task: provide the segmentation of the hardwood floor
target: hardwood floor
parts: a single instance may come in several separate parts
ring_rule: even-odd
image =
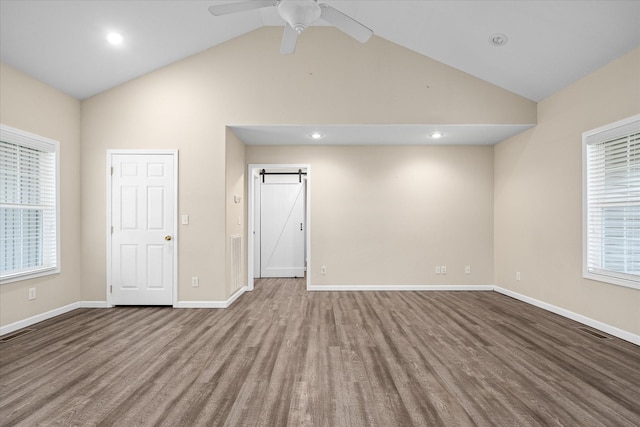
[[[302,280],[271,279],[259,281],[254,292],[245,294],[229,309],[176,309],[156,307],[81,309],[33,326],[34,331],[0,344],[0,425],[197,426],[522,426],[555,425],[586,426],[640,426],[640,347],[599,332],[603,339],[584,330],[584,326],[494,292],[306,292]]]

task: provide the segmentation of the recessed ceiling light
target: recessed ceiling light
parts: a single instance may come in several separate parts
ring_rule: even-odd
[[[504,34],[500,33],[496,33],[492,35],[491,35],[489,39],[489,41],[492,45],[497,46],[504,46],[508,41],[508,37]]]
[[[118,45],[122,43],[123,41],[123,37],[120,33],[112,32],[107,35],[107,40],[110,44],[114,45]]]
[[[321,139],[324,135],[322,133],[318,132],[314,132],[310,134],[310,137],[313,139],[317,139],[315,140]]]
[[[435,131],[437,132],[433,132],[428,136],[433,139],[438,139],[445,135],[441,132],[439,132]]]

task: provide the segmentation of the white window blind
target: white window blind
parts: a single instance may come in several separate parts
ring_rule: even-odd
[[[54,141],[5,126],[0,126],[0,277],[3,283],[21,279],[59,272],[58,239],[58,143]]]
[[[640,287],[640,115],[610,126],[586,133],[583,138],[585,165],[585,226],[584,275],[589,278],[634,287]]]

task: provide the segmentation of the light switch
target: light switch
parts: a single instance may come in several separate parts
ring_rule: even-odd
[[[182,225],[188,225],[189,223],[189,215],[185,214],[183,214],[181,218],[181,221]]]

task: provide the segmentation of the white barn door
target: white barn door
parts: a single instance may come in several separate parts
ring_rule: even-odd
[[[110,250],[111,270],[111,305],[173,305],[174,279],[175,211],[175,185],[174,154],[111,154],[111,246]]]
[[[299,175],[268,175],[260,186],[260,276],[265,278],[272,277],[305,277],[305,181],[300,182]]]

